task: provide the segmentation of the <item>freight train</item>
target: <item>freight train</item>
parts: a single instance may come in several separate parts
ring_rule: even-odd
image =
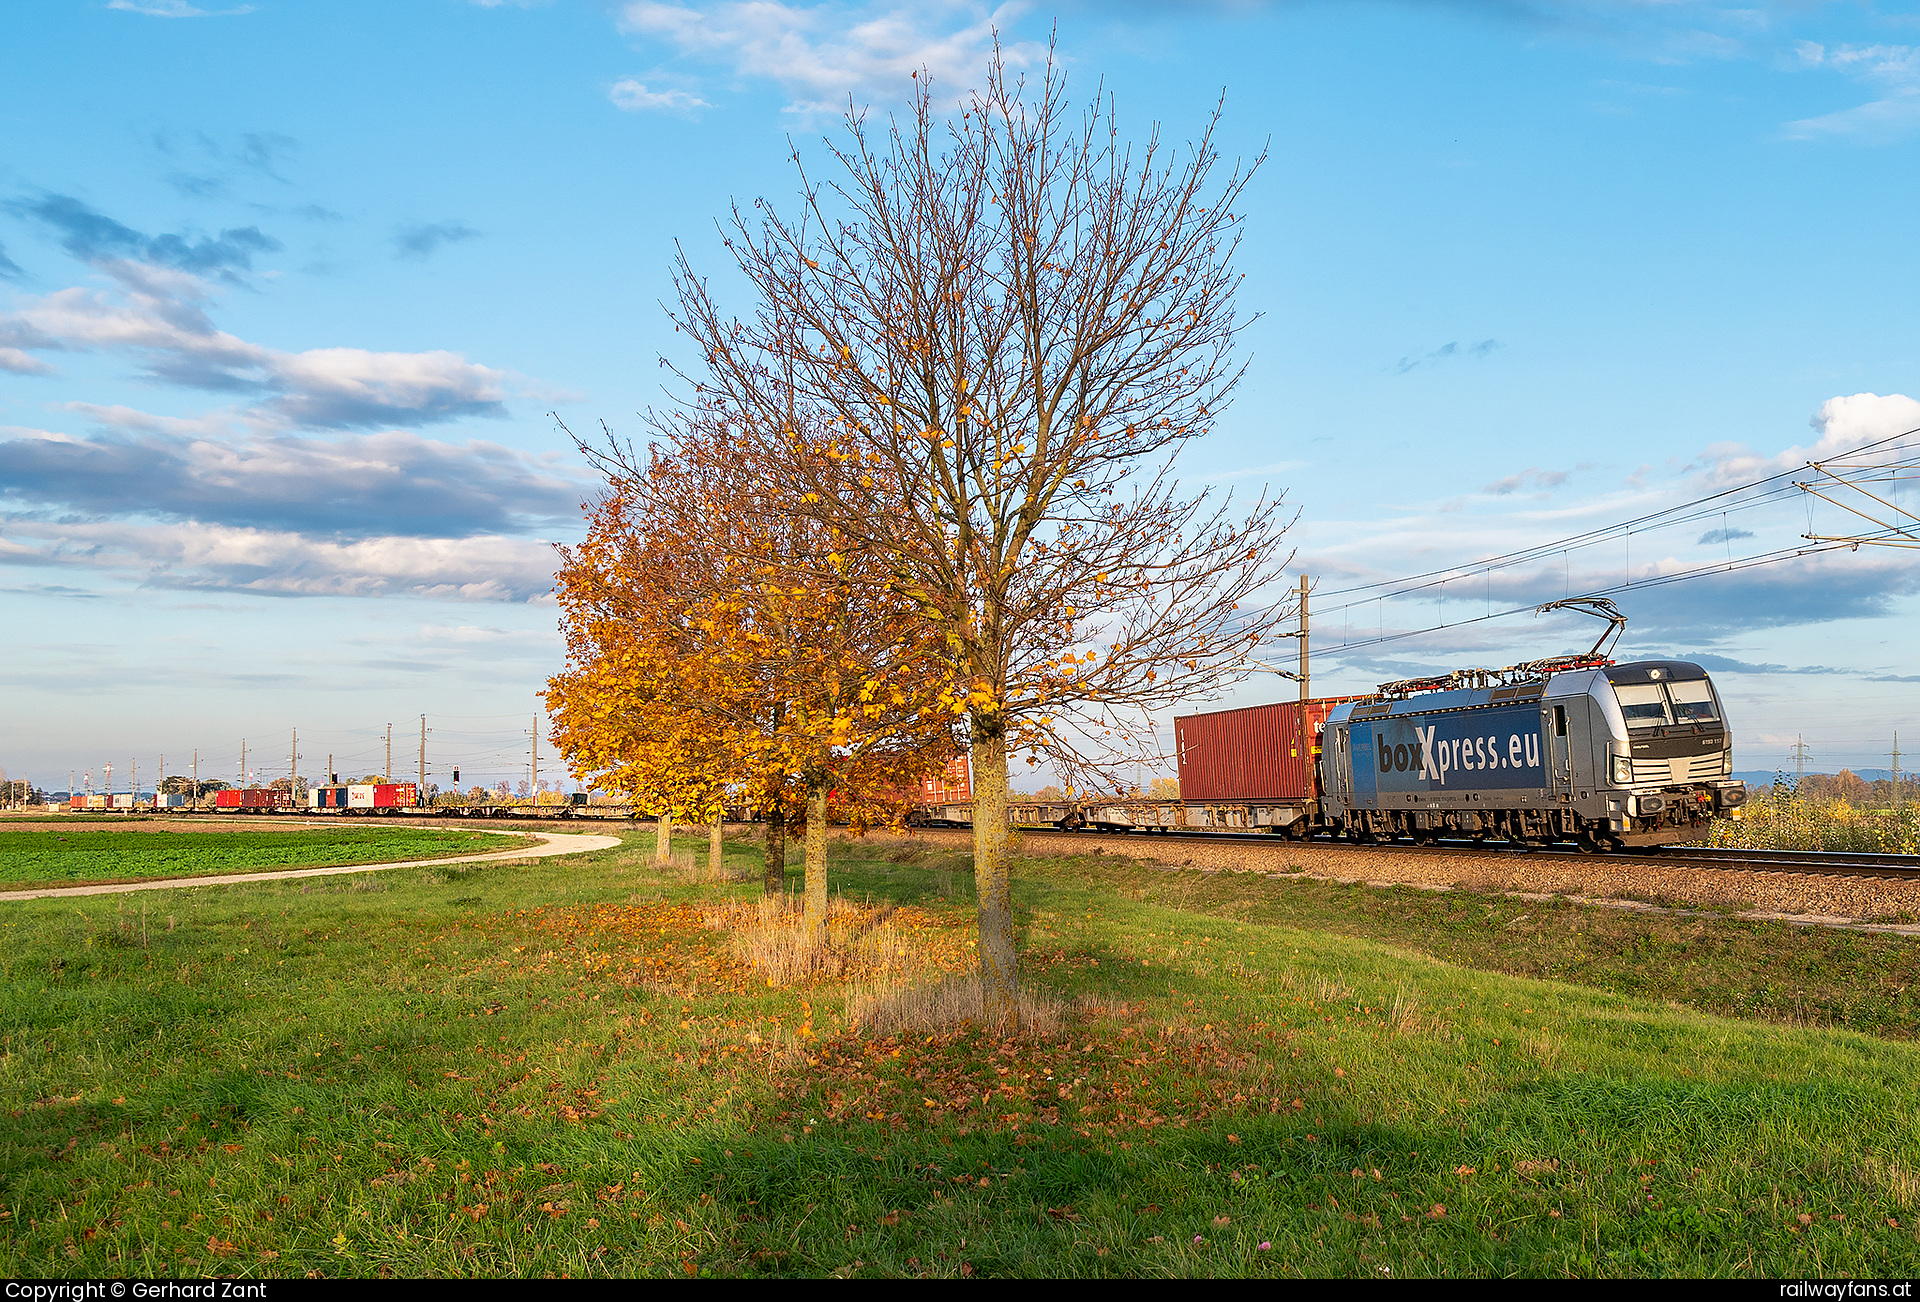
[[[1590,852],[1702,840],[1715,816],[1738,816],[1747,796],[1744,783],[1732,777],[1731,736],[1722,704],[1705,669],[1688,661],[1658,660],[1616,664],[1572,658],[1506,672],[1504,683],[1460,682],[1459,676],[1387,685],[1375,696],[1279,707],[1293,716],[1268,726],[1285,733],[1286,764],[1257,759],[1280,749],[1238,746],[1250,723],[1229,723],[1234,711],[1179,720],[1182,795],[1190,827],[1266,827],[1295,837],[1329,832],[1362,842],[1466,836],[1529,844],[1571,842]],[[1294,758],[1304,746],[1313,758],[1310,787]],[[1233,767],[1229,755],[1253,761]]]
[[[1724,708],[1705,669],[1688,661],[1656,660],[1617,664],[1590,654],[1388,684],[1365,696],[1330,697],[1190,715],[1173,720],[1181,791],[1178,800],[1104,799],[1012,803],[1014,821],[1066,829],[1264,831],[1297,839],[1329,834],[1360,843],[1466,837],[1537,846],[1569,841],[1588,853],[1702,840],[1715,816],[1739,817],[1747,789],[1732,776],[1731,739]],[[958,802],[930,807],[928,822],[970,822],[971,807]]]

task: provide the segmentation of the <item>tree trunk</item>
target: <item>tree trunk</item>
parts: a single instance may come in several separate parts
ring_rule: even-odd
[[[828,905],[827,876],[827,814],[828,782],[823,776],[808,780],[808,805],[805,832],[805,855],[804,872],[805,894],[804,927],[810,939],[824,938]]]
[[[764,892],[768,895],[778,895],[783,893],[785,888],[785,825],[783,812],[777,807],[768,811],[765,831],[764,872]]]
[[[974,838],[974,866],[978,905],[980,968],[986,1021],[1010,1029],[1018,1026],[1018,990],[1009,871],[1007,862],[1009,783],[1004,724],[996,717],[974,717],[971,747],[971,786]]]
[[[672,823],[671,814],[663,812],[658,821],[655,855],[655,863],[663,865],[670,864],[672,859],[671,839]]]
[[[709,850],[709,875],[716,880],[721,880],[723,875],[723,816],[717,816],[710,829]]]

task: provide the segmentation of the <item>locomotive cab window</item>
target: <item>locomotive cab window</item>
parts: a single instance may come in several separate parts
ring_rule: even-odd
[[[1664,688],[1659,683],[1615,685],[1615,691],[1627,725],[1630,729],[1662,726],[1672,722]]]
[[[1564,737],[1568,735],[1568,728],[1566,708],[1562,705],[1553,706],[1554,735]]]
[[[1682,723],[1704,723],[1717,722],[1719,717],[1711,686],[1705,679],[1668,684],[1675,721]]]

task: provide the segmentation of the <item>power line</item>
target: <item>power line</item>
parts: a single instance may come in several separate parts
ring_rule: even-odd
[[[1600,597],[1663,586],[1673,583],[1739,571],[1824,552],[1850,549],[1850,543],[1834,543],[1826,545],[1784,549],[1738,560],[1730,564],[1722,562],[1635,582],[1624,582],[1579,594],[1584,597]],[[1485,615],[1367,638],[1321,648],[1324,654],[1376,645],[1535,611],[1540,603],[1530,603]]]
[[[1791,482],[1798,469],[1786,471],[1630,520],[1474,562],[1327,592],[1325,597],[1369,593],[1364,599],[1336,606],[1343,611],[1437,588],[1443,604],[1446,584],[1486,571],[1490,585],[1492,572],[1559,556],[1616,537],[1629,537],[1637,527],[1643,534],[1653,527],[1669,527],[1718,517],[1725,533],[1729,513],[1807,496],[1803,485]],[[1728,559],[1635,580],[1629,570],[1622,582],[1595,588],[1579,595],[1601,597],[1759,567],[1842,549],[1856,549],[1864,539],[1815,537],[1808,527],[1807,543],[1738,558],[1731,557],[1729,537]],[[1488,614],[1389,633],[1324,647],[1327,654],[1377,645],[1537,610],[1538,602],[1496,611],[1489,606]],[[1842,465],[1920,432],[1915,430],[1871,442],[1823,463],[1806,463],[1824,471],[1828,465]],[[1756,494],[1748,500],[1729,506],[1729,500],[1743,493]]]
[[[1325,591],[1320,594],[1322,600],[1362,593],[1369,594],[1360,602],[1349,602],[1333,608],[1344,610],[1356,605],[1413,594],[1493,570],[1515,568],[1640,532],[1689,524],[1716,517],[1725,520],[1732,512],[1750,510],[1807,495],[1792,479],[1807,467],[1846,466],[1848,462],[1920,432],[1916,429],[1870,442],[1822,463],[1812,463],[1626,520],[1502,554],[1410,575]],[[1743,494],[1751,495],[1745,501],[1735,501]],[[1630,581],[1620,587],[1641,586]]]

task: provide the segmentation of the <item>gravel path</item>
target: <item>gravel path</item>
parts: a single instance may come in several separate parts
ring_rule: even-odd
[[[532,832],[543,844],[464,856],[240,874],[225,874],[124,883],[0,892],[0,902],[258,882],[378,871],[411,866],[427,866],[549,857],[612,848],[621,844],[621,838],[604,835],[572,835]],[[516,835],[511,833],[490,833],[498,835]]]
[[[1358,848],[1335,844],[1227,841],[1214,843],[1188,838],[1024,832],[1022,853],[1044,855],[1110,854],[1206,871],[1252,872],[1382,886],[1402,884],[1431,889],[1464,889],[1636,909],[1693,907],[1729,911],[1740,917],[1920,936],[1920,925],[1901,918],[1920,918],[1920,882],[1686,865],[1645,859],[1403,847]],[[923,842],[967,850],[971,845],[971,832],[929,829],[912,835]]]

